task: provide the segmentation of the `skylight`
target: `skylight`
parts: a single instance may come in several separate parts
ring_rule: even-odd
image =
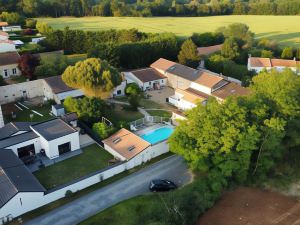
[[[121,140],[121,138],[117,137],[119,138],[114,139],[113,142],[115,144],[119,143]]]
[[[135,149],[135,146],[133,145],[129,147],[128,150],[129,151],[131,151]]]

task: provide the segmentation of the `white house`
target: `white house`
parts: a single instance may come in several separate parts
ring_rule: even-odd
[[[143,68],[145,69],[141,69],[125,72],[123,72],[124,78],[127,82],[127,83],[131,83],[133,82],[137,84],[144,91],[154,89],[159,89],[167,85],[167,79],[164,75],[152,68]]]
[[[25,212],[36,208],[36,202],[39,202],[43,197],[46,190],[45,189],[32,174],[19,158],[10,150],[4,149],[0,149],[0,194],[0,225],[15,217]]]
[[[21,31],[22,30],[21,26],[17,25],[15,26],[4,26],[2,27],[2,31],[6,32],[17,31]]]
[[[37,38],[32,38],[31,43],[33,44],[37,44],[41,41],[45,39],[47,37],[41,37]]]
[[[0,53],[0,75],[5,79],[13,76],[17,76],[21,75],[21,71],[18,68],[18,62],[20,58],[19,54],[15,51],[10,52]]]
[[[103,141],[105,150],[106,150],[111,154],[117,159],[121,161],[127,161],[127,169],[129,169],[148,161],[156,157],[169,151],[168,145],[166,141],[153,145],[143,139],[137,135],[131,132],[126,129],[122,128],[122,129]]]
[[[10,40],[0,40],[0,53],[11,52],[16,51],[16,46],[14,42]]]
[[[258,73],[265,69],[266,70],[276,69],[277,71],[281,71],[285,69],[286,68],[288,68],[295,72],[298,72],[299,69],[296,67],[300,65],[300,61],[297,61],[294,57],[294,60],[282,59],[260,58],[262,57],[251,57],[251,55],[248,59],[248,64],[247,66],[249,71],[250,71],[254,70],[257,74]]]
[[[84,96],[84,94],[81,90],[68,87],[63,81],[61,77],[62,76],[52,76],[54,77],[49,77],[44,79],[45,83],[44,84],[44,96],[48,99],[54,99],[57,104],[61,104],[63,100],[64,100],[69,96],[74,98]]]
[[[0,32],[0,41],[8,40],[9,37],[8,33],[1,31]]]
[[[80,149],[79,138],[79,134],[77,130],[62,120],[60,119],[55,119],[40,123],[21,122],[10,123],[6,125],[0,129],[0,149],[10,149],[21,159],[40,153],[42,149],[43,149],[47,157],[51,159],[56,158],[65,153],[73,151]]]

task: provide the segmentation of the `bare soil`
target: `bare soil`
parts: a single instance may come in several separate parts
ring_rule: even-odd
[[[275,192],[265,191],[258,189],[252,188],[240,187],[233,191],[225,194],[223,196],[212,209],[208,210],[198,221],[198,225],[300,225],[300,202],[294,197],[289,197]]]

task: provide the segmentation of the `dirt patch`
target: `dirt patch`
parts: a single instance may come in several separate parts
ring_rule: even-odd
[[[300,225],[300,203],[296,198],[288,197],[278,193],[267,191],[263,191],[258,189],[241,187],[232,192],[226,193],[212,209],[208,210],[198,221],[198,225],[276,225]]]
[[[9,104],[5,104],[1,105],[3,115],[6,116],[12,115],[10,114],[13,112],[15,113],[19,111],[18,109],[15,105],[15,103],[7,103]]]

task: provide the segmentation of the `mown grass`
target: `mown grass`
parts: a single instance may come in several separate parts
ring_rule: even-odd
[[[34,174],[42,185],[47,189],[53,188],[59,185],[67,183],[96,171],[97,171],[106,167],[109,165],[108,163],[110,159],[113,159],[113,156],[111,155],[105,150],[97,144],[93,144],[83,149],[83,153],[50,166],[37,171]]]
[[[46,22],[50,25],[57,29],[62,29],[67,26],[73,29],[92,30],[90,31],[113,29],[123,29],[136,28],[141,31],[154,33],[171,32],[179,36],[189,36],[196,31],[200,33],[214,31],[219,27],[238,22],[247,24],[256,35],[257,38],[266,37],[277,41],[282,45],[291,45],[300,47],[300,32],[299,30],[300,16],[278,16],[236,15],[230,16],[197,17],[153,17],[149,18],[131,17],[89,17],[75,18],[71,17],[53,18],[39,18],[38,20]]]
[[[170,118],[172,117],[172,113],[170,111],[158,110],[148,110],[147,112],[152,116],[156,116]]]

